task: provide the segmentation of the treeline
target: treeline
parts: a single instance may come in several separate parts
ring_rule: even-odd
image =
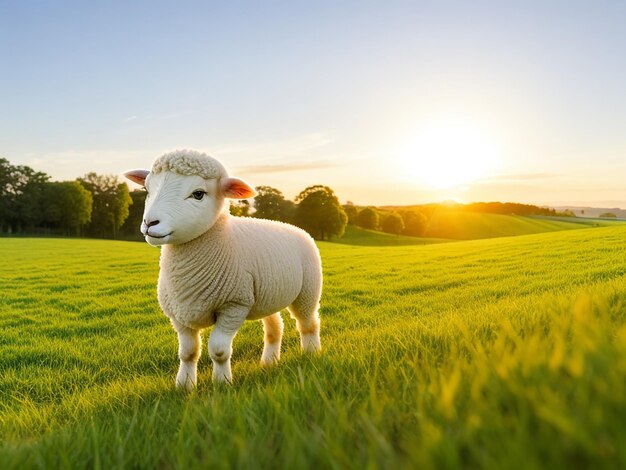
[[[544,216],[575,217],[574,213],[571,211],[560,212],[549,207],[542,207],[529,204],[522,204],[515,202],[474,202],[467,204],[450,201],[441,203],[416,205],[414,206],[383,206],[376,208],[382,212],[405,211],[420,212],[429,218],[436,212],[456,211],[471,212],[476,212],[484,214],[516,215],[525,216],[539,215]]]
[[[526,204],[507,202],[479,202],[466,204],[454,202],[447,202],[443,203],[438,203],[408,206],[383,206],[377,209],[384,211],[408,211],[419,212],[425,215],[429,219],[435,212],[454,211],[461,211],[507,215],[530,216],[575,216],[571,211],[559,212],[552,208]]]
[[[6,159],[0,157],[0,233],[17,235],[22,234],[56,235],[67,236],[93,236],[107,238],[116,238],[119,230],[128,215],[131,202],[127,185],[119,181],[116,176],[90,173],[74,181],[50,182],[50,176],[24,165],[13,165]]]
[[[506,215],[529,216],[547,216],[576,217],[571,211],[559,212],[554,209],[550,208],[518,203],[484,202],[465,204],[450,202],[449,203],[431,204],[408,206],[358,207],[350,204],[343,206],[348,216],[349,223],[364,229],[377,230],[396,235],[418,236],[424,236],[428,228],[429,223],[435,215],[447,212],[471,212]]]
[[[6,159],[0,157],[0,234],[27,235],[83,236],[105,238],[142,239],[139,231],[143,215],[146,193],[143,189],[129,192],[128,186],[114,175],[101,175],[90,173],[73,181],[53,182],[48,175],[23,165],[13,165]],[[326,240],[343,235],[347,220],[347,216],[333,190],[327,186],[316,185],[305,188],[293,201],[285,199],[280,190],[267,186],[259,186],[252,205],[248,200],[232,202],[230,212],[238,216],[250,216],[292,223],[306,230],[317,240]]]
[[[518,203],[486,202],[480,202],[476,203],[471,203],[462,206],[462,210],[473,212],[487,213],[507,215],[530,216],[534,215],[549,216],[573,216],[573,213],[558,213],[555,209],[533,205],[522,204]]]
[[[350,203],[343,206],[348,216],[348,223],[364,229],[377,230],[396,235],[418,236],[423,236],[427,228],[428,218],[424,213],[412,209],[386,210],[381,210],[373,206],[360,208]]]

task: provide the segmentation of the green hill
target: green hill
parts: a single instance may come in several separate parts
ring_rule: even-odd
[[[178,361],[176,335],[158,308],[155,291],[159,250],[139,243],[88,240],[0,239],[0,429],[0,458],[3,468],[546,468],[626,468],[626,324],[626,226],[474,241],[388,248],[321,243],[325,280],[321,310],[323,353],[317,358],[302,357],[293,321],[287,316],[281,364],[266,371],[259,367],[263,333],[259,322],[248,322],[235,339],[233,362],[235,382],[231,387],[211,385],[210,362],[205,350],[199,364],[199,388],[191,395],[173,390]]]
[[[450,211],[435,212],[429,220],[425,236],[429,238],[441,238],[466,240],[501,237],[523,235],[564,230],[580,229],[583,225],[562,218],[532,217],[492,214],[450,210]]]
[[[462,211],[443,211],[438,213],[434,213],[429,221],[424,237],[396,236],[377,231],[363,229],[350,225],[346,226],[346,231],[343,237],[332,241],[336,243],[363,246],[391,246],[422,245],[460,240],[467,240],[493,238],[524,235],[587,228],[622,225],[624,221],[618,221],[602,219],[587,219],[571,217],[523,216],[490,214]]]
[[[426,238],[407,236],[398,236],[378,231],[363,229],[352,225],[348,225],[343,236],[337,239],[332,239],[335,243],[359,246],[395,246],[418,245],[424,245],[436,243],[448,242],[449,240],[433,238]]]

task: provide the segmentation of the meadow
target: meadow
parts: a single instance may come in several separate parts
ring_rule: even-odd
[[[3,468],[148,468],[527,468],[626,468],[626,225],[472,241],[385,247],[385,237],[353,244],[320,243],[326,281],[321,309],[323,354],[315,358],[300,354],[294,322],[285,313],[286,327],[281,365],[267,370],[259,368],[263,333],[259,322],[248,322],[234,341],[233,386],[214,386],[210,380],[210,361],[205,352],[200,361],[198,390],[190,394],[173,389],[178,362],[176,336],[156,303],[159,250],[141,243],[59,239],[0,239],[0,436],[0,460]]]

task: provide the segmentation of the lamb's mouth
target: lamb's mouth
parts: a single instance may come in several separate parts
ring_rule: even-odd
[[[148,237],[159,239],[161,239],[170,236],[173,232],[173,231],[168,234],[161,236],[152,235],[148,232],[146,232],[145,236]]]

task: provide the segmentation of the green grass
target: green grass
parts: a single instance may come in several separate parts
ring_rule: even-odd
[[[323,352],[319,358],[301,356],[292,319],[287,321],[281,365],[266,371],[259,367],[263,335],[259,322],[248,322],[235,340],[233,366],[234,386],[213,387],[206,352],[201,358],[198,390],[190,395],[172,389],[177,366],[176,337],[158,307],[155,292],[158,250],[139,243],[79,240],[0,239],[0,436],[0,458],[3,468],[148,468],[459,468],[626,468],[626,227],[566,231],[511,238],[419,246],[366,247],[321,243],[326,284],[321,309]]]
[[[434,213],[429,221],[425,235],[429,238],[441,238],[463,240],[467,240],[502,237],[533,234],[557,231],[579,229],[595,225],[591,223],[581,223],[575,218],[529,217],[510,215],[491,214],[449,210]]]

